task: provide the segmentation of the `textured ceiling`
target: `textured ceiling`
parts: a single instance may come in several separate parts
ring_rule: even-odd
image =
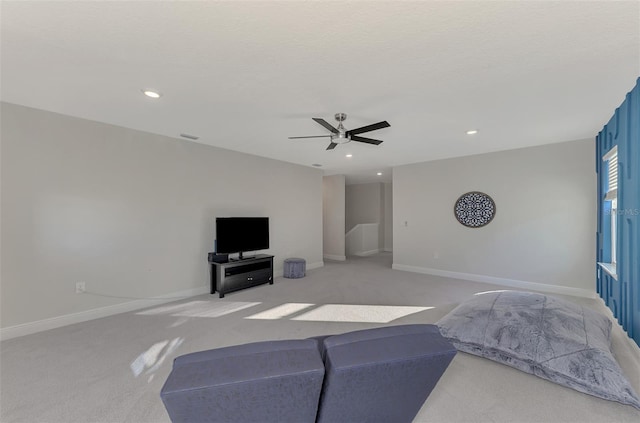
[[[345,174],[349,183],[377,180],[374,172],[382,170],[386,179],[395,165],[594,137],[640,76],[640,3],[599,1],[345,2],[1,2],[1,100],[173,137],[186,133],[199,136],[202,143],[304,165],[321,164],[326,174]],[[345,126],[349,129],[387,119],[392,127],[361,135],[385,140],[379,147],[352,142],[326,152],[327,139],[289,140],[288,136],[327,134],[311,117],[321,117],[332,123],[336,111],[349,114]],[[142,87],[161,91],[164,97],[155,101],[141,95]],[[477,136],[464,135],[467,129],[479,129]]]

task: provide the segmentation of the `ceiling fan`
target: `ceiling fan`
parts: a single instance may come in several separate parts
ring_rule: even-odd
[[[346,130],[344,127],[342,122],[346,120],[347,116],[344,112],[335,114],[335,118],[339,123],[337,128],[334,127],[325,120],[321,118],[311,118],[316,122],[324,127],[332,133],[330,135],[314,136],[309,136],[289,137],[289,139],[314,138],[330,137],[331,141],[326,150],[332,150],[339,144],[343,144],[354,141],[377,145],[381,144],[384,141],[359,136],[356,134],[359,134],[384,128],[391,126],[387,121],[383,121],[351,130]]]

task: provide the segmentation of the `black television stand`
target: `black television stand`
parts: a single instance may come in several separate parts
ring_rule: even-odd
[[[238,258],[229,258],[229,261],[232,262],[237,262],[246,260],[250,260],[255,258],[258,256],[243,256],[241,252]]]
[[[210,278],[211,288],[210,293],[213,294],[218,291],[220,299],[224,297],[226,293],[266,283],[273,284],[273,255],[259,254],[249,258],[240,258],[222,263],[218,263],[209,261],[210,267]]]

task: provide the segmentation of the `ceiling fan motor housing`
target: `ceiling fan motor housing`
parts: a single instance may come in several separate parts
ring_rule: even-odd
[[[332,134],[331,138],[331,142],[338,144],[343,144],[347,143],[351,141],[350,136],[346,135],[346,130],[342,123],[348,116],[344,113],[336,113],[334,117],[339,123],[337,127],[338,133]]]
[[[331,136],[331,141],[338,144],[343,144],[351,141],[350,137],[346,135],[343,131],[342,131],[337,134]]]

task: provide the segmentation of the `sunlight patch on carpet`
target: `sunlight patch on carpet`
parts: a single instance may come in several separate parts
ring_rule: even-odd
[[[246,317],[246,319],[251,319],[274,320],[281,319],[306,309],[314,306],[314,304],[300,303],[287,303],[282,305],[274,307],[265,311],[257,313],[253,315]]]
[[[167,340],[156,343],[133,360],[130,365],[130,369],[136,378],[143,373],[150,375],[148,380],[150,383],[153,379],[153,373],[160,367],[167,357],[171,354],[184,342],[184,338],[178,337],[170,341]]]
[[[191,301],[191,302],[175,305],[157,307],[136,313],[139,315],[157,315],[164,314],[176,317],[192,317],[211,318],[218,317],[242,310],[251,307],[261,304],[260,302],[223,302],[215,303],[207,301]]]
[[[373,323],[388,323],[399,318],[434,308],[434,307],[400,306],[372,305],[326,304],[295,317],[291,320],[308,321],[354,322]]]
[[[416,313],[435,308],[433,307],[401,306],[373,305],[328,304],[320,305],[304,303],[287,303],[247,317],[245,319],[253,319],[274,320],[290,318],[290,320],[303,321],[348,322],[379,323],[388,323],[394,320]]]

